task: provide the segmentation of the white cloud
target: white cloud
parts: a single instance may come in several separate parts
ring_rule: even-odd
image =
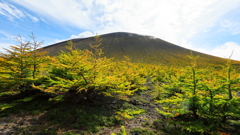
[[[132,0],[91,0],[43,0],[39,1],[25,0],[11,0],[14,2],[19,4],[40,15],[44,18],[49,19],[62,25],[70,25],[86,31],[95,31],[101,34],[119,31],[123,31],[136,33],[155,36],[173,43],[180,45],[183,40],[188,40],[200,31],[203,31],[212,26],[218,21],[221,16],[237,7],[240,3],[240,1],[228,0],[177,0],[140,0],[136,1]],[[237,31],[234,33],[238,33],[238,29]]]
[[[58,1],[60,0],[43,0],[39,1],[23,0],[20,1],[16,0],[11,0],[14,2],[19,4],[40,15],[45,19],[46,18],[48,19],[64,25],[69,25],[74,26],[79,28],[83,28],[88,29],[91,25],[91,28],[95,26],[93,21],[92,23],[91,16],[96,13],[92,10],[95,10],[91,7],[93,6],[91,1],[90,0],[83,2],[84,1],[68,0],[69,1],[64,0]]]
[[[62,42],[68,40],[69,40],[77,38],[84,38],[88,37],[95,36],[92,32],[88,31],[84,31],[86,32],[83,32],[78,35],[73,35],[71,36],[67,39],[55,39],[54,43],[49,43],[52,44]]]
[[[14,6],[5,2],[1,2],[3,3],[0,3],[0,14],[6,16],[10,21],[14,21],[14,19],[22,19],[28,17],[34,22],[35,22],[35,23],[39,21],[39,19],[38,18],[33,16],[29,14],[24,11],[20,10]]]
[[[92,32],[88,31],[84,31],[86,32],[81,33],[78,35],[74,35],[70,36],[70,39],[79,38],[84,38],[88,37],[95,36]]]
[[[2,48],[9,49],[10,49],[10,45],[11,46],[14,44],[4,43],[0,43],[0,51],[1,53],[5,53],[6,51]]]
[[[55,42],[53,43],[49,43],[52,44],[59,43],[65,41],[69,39],[55,39]]]
[[[208,50],[196,48],[191,48],[194,50],[208,54],[209,54],[220,57],[225,58],[229,58],[233,51],[233,54],[231,58],[231,59],[238,60],[240,61],[240,45],[234,42],[229,41],[231,42],[226,42],[225,44],[218,46],[211,50]]]
[[[239,8],[240,2],[239,0],[169,0],[136,0],[138,1],[132,0],[40,0],[36,1],[30,0],[10,0],[32,11],[40,16],[41,20],[46,20],[47,23],[50,20],[62,26],[71,26],[79,29],[84,32],[77,35],[72,35],[71,38],[75,38],[91,36],[94,35],[90,31],[102,34],[113,32],[122,31],[154,36],[170,42],[187,48],[194,49],[194,45],[189,42],[191,38],[198,33],[207,31],[221,21],[221,17],[234,9]],[[223,55],[229,56],[230,52],[225,53],[227,49],[233,49],[237,51],[239,47],[230,42],[228,42],[221,47],[225,47],[225,49],[217,48],[211,51],[201,50],[218,56]],[[223,31],[230,29],[233,35],[236,34],[240,34],[240,25],[238,22],[226,21],[221,23],[222,25]],[[56,41],[61,41],[56,39]]]
[[[211,54],[222,57],[226,58],[230,58],[229,57],[233,51],[233,54],[231,58],[236,60],[240,60],[240,45],[234,42],[226,42],[224,45],[216,47],[215,49],[211,51]]]
[[[188,49],[193,49],[194,45],[193,47],[192,43],[188,42],[187,40],[183,39],[180,44],[180,46],[181,46]]]

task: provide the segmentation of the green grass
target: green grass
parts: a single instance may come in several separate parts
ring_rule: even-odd
[[[26,97],[24,98],[17,101],[18,102],[27,102],[31,101],[34,97]]]
[[[15,103],[0,103],[0,112],[1,112],[7,109],[11,108],[17,104]]]
[[[14,91],[6,91],[4,92],[0,92],[0,97],[4,96],[15,95],[13,94],[18,94],[20,92]]]

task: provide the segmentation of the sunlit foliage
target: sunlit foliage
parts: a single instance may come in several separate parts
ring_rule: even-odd
[[[216,70],[210,67],[206,69],[202,69],[197,67],[197,61],[198,57],[191,55],[188,57],[191,59],[190,66],[183,70],[179,70],[175,75],[170,77],[169,81],[165,83],[159,84],[154,88],[158,90],[157,102],[161,104],[161,109],[157,109],[159,113],[160,113],[171,118],[178,117],[189,117],[190,121],[182,121],[182,127],[186,130],[192,132],[197,132],[206,133],[215,132],[221,127],[223,127],[227,119],[232,118],[239,117],[239,107],[240,99],[237,95],[239,91],[239,72],[231,68],[232,64],[230,59],[228,59],[225,66],[222,66],[222,70]]]
[[[77,93],[82,93],[84,99],[88,100],[92,100],[96,94],[103,94],[107,96],[113,96],[118,98],[127,100],[127,96],[132,95],[136,90],[143,89],[143,85],[145,82],[145,78],[141,78],[139,72],[135,72],[142,69],[137,67],[126,59],[125,61],[114,61],[113,59],[102,57],[101,45],[100,41],[99,36],[96,36],[96,45],[90,45],[93,51],[85,50],[81,50],[75,49],[72,41],[68,41],[67,51],[62,51],[57,57],[52,57],[50,61],[49,79],[49,83],[39,86],[33,86],[46,92],[53,93],[61,93],[69,91],[74,91]]]
[[[33,81],[39,74],[41,66],[46,60],[44,55],[47,53],[43,52],[39,53],[40,46],[42,42],[38,43],[35,39],[33,33],[31,37],[33,41],[27,41],[29,42],[24,41],[20,35],[18,36],[20,37],[15,38],[18,43],[20,44],[10,46],[10,49],[5,49],[4,47],[5,52],[4,53],[0,53],[1,75],[1,83],[2,83],[1,87],[4,88],[14,90],[12,89],[25,88],[27,83],[34,83],[34,81]]]
[[[118,99],[127,100],[137,92],[145,90],[151,90],[155,98],[155,102],[159,103],[159,108],[156,110],[162,115],[178,124],[180,123],[183,130],[191,132],[208,133],[219,133],[219,130],[226,125],[227,120],[240,117],[240,110],[239,106],[240,100],[240,71],[238,66],[229,58],[224,66],[220,61],[211,61],[192,54],[185,56],[182,53],[176,54],[182,58],[179,62],[173,56],[169,56],[166,51],[159,54],[161,59],[169,59],[163,63],[156,63],[157,57],[145,58],[149,61],[145,63],[140,61],[134,62],[128,56],[124,56],[121,60],[104,57],[103,49],[100,36],[95,36],[96,44],[90,44],[90,50],[79,50],[74,47],[74,43],[70,40],[66,46],[66,50],[59,53],[59,55],[52,57],[46,56],[46,53],[40,52],[40,46],[43,42],[37,42],[33,34],[30,37],[33,42],[24,42],[20,36],[16,39],[20,45],[13,45],[9,49],[5,49],[6,53],[0,53],[0,89],[3,91],[21,91],[26,89],[39,90],[46,93],[56,95],[50,100],[63,100],[70,92],[81,101],[94,102],[94,98],[109,96]],[[116,112],[116,117],[120,119],[131,119],[136,115],[144,113],[144,110],[138,109],[121,109]]]

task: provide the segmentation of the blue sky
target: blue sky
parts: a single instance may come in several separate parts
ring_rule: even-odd
[[[102,34],[121,31],[153,36],[181,46],[187,48],[217,56],[224,57],[228,57],[234,49],[233,59],[240,60],[240,0],[146,0],[60,0],[0,0],[0,48],[7,47],[12,44],[16,44],[15,38],[19,33],[25,40],[29,40],[29,36],[33,31],[38,41],[44,40],[43,46],[45,46],[65,40],[75,38],[80,38],[92,36],[98,34]]]

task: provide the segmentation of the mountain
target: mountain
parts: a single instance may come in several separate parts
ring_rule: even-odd
[[[188,56],[191,50],[181,47],[160,39],[149,36],[140,35],[131,33],[121,32],[115,32],[117,33],[112,33],[100,35],[102,45],[100,46],[103,48],[104,56],[109,57],[113,57],[117,60],[121,60],[124,59],[124,55],[129,57],[133,62],[147,63],[165,65],[180,65],[180,66],[189,64],[190,58],[189,60]],[[201,65],[220,64],[227,61],[224,59],[194,51],[191,52],[195,56],[200,55],[199,62]],[[96,44],[96,41],[94,37],[90,37],[88,38],[82,38],[72,39],[75,47],[79,49],[90,49],[91,51],[89,44]],[[58,54],[62,50],[66,50],[65,46],[67,45],[67,41],[57,43],[43,48],[43,51],[48,51],[50,56],[54,56]]]

